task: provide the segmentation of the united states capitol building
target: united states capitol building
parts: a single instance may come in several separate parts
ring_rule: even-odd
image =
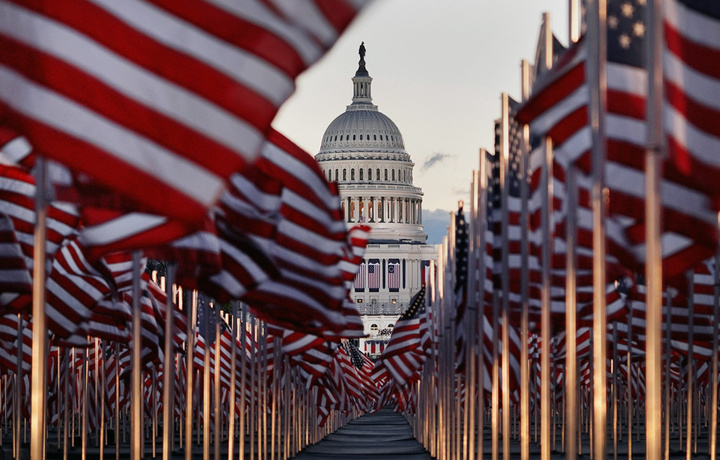
[[[413,185],[413,162],[405,149],[402,135],[395,123],[373,104],[371,94],[372,79],[365,66],[365,48],[361,44],[359,66],[352,80],[353,88],[352,104],[330,123],[323,136],[320,151],[315,157],[328,179],[338,183],[345,219],[349,227],[361,223],[371,228],[370,241],[351,294],[363,319],[367,338],[360,341],[360,349],[371,356],[379,355],[388,339],[397,318],[408,306],[411,298],[420,288],[430,261],[437,258],[437,246],[426,244],[427,237],[422,224],[422,189]]]

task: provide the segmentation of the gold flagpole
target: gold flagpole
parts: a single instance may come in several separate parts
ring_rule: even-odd
[[[627,356],[627,367],[628,371],[627,380],[627,414],[628,436],[627,435],[628,443],[628,460],[632,460],[633,445],[632,438],[632,430],[633,416],[632,412],[633,408],[632,399],[632,329],[633,305],[632,301],[628,301],[628,328],[627,339],[628,343]]]
[[[120,415],[121,417],[120,398],[119,394],[120,392],[119,365],[119,343],[115,342],[115,407],[114,422],[115,456],[116,460],[119,460],[120,456]],[[65,419],[66,428],[65,430],[67,433],[67,413]],[[66,448],[64,458],[67,456],[67,450]],[[67,389],[66,394],[65,398],[67,398]]]
[[[186,361],[186,397],[185,420],[185,460],[192,460],[192,437],[194,382],[193,383],[195,344],[195,319],[197,314],[198,300],[198,290],[193,290],[191,294],[191,304],[186,312],[187,316]]]
[[[215,325],[215,335],[214,350],[215,354],[214,367],[214,404],[213,408],[214,430],[213,451],[215,460],[220,460],[220,448],[221,436],[223,424],[220,407],[221,393],[221,374],[220,364],[222,359],[221,342],[221,317],[220,313],[221,309],[220,305],[214,305]],[[207,427],[210,427],[209,422]]]
[[[577,203],[576,168],[572,166],[568,169],[567,182],[567,192],[568,202],[566,236],[566,316],[565,320],[566,330],[566,345],[567,349],[565,361],[566,407],[566,426],[571,430],[575,430],[577,426],[577,406],[578,402],[577,391],[578,382],[577,377],[578,372],[577,365],[577,321],[576,317],[577,305],[576,252],[577,228],[576,221]],[[573,433],[565,437],[565,447],[566,457],[572,459],[577,457],[577,438]]]
[[[710,407],[711,413],[710,444],[710,459],[715,460],[717,456],[718,393],[718,324],[720,324],[720,247],[719,245],[715,255],[712,272],[714,282],[713,303],[713,347],[711,369],[711,381],[712,387],[711,392],[711,403]],[[718,226],[720,229],[720,214],[718,214]]]
[[[19,458],[22,441],[21,431],[22,413],[21,407],[22,403],[23,357],[22,359],[24,343],[23,337],[24,321],[21,314],[17,314],[17,321],[18,326],[17,331],[17,354],[16,358],[17,366],[15,377],[14,406],[14,426],[13,430],[14,438],[13,449],[15,458]]]
[[[232,311],[230,316],[232,321],[231,328],[231,334],[232,338],[231,347],[230,382],[229,394],[228,399],[229,403],[228,422],[228,459],[231,460],[233,458],[235,437],[235,421],[236,391],[236,365],[237,343],[238,326],[237,325],[237,303],[233,301],[231,304]]]
[[[82,460],[87,460],[87,438],[88,426],[87,422],[89,397],[88,392],[89,373],[88,356],[88,350],[86,346],[82,352],[83,361],[82,370],[82,383],[83,387],[82,394],[82,410],[81,417],[82,415],[81,428],[81,456]]]
[[[543,202],[542,207],[542,233],[543,237],[542,254],[541,330],[541,405],[541,460],[550,460],[551,444],[551,433],[550,354],[550,343],[551,339],[550,318],[551,301],[550,297],[551,283],[551,256],[552,252],[551,217],[550,203],[553,195],[552,184],[553,143],[550,137],[545,137],[545,156],[542,171]],[[542,64],[546,70],[551,69],[553,64],[553,39],[550,14],[544,12],[543,17],[545,63]]]
[[[174,368],[174,359],[173,340],[175,335],[174,316],[175,274],[177,266],[173,263],[167,264],[167,275],[164,280],[163,287],[167,293],[164,351],[163,382],[163,445],[162,450],[163,460],[170,460],[174,445],[173,435],[174,431],[173,421],[174,415],[174,385],[175,381]]]
[[[204,319],[203,324],[204,348],[203,383],[203,459],[210,459],[210,431],[211,423],[210,419],[211,415],[211,402],[210,359],[210,349],[211,345],[208,343],[210,330],[209,329],[209,315],[215,313],[210,311],[207,299],[203,299],[197,306],[203,310]]]
[[[501,149],[500,156],[500,181],[502,218],[502,306],[501,310],[502,328],[502,402],[503,418],[502,422],[503,442],[503,460],[510,460],[510,440],[511,436],[510,425],[510,388],[509,381],[510,377],[509,314],[509,211],[509,182],[508,178],[509,146],[509,97],[507,93],[501,93],[501,128],[500,145]]]
[[[529,188],[528,175],[529,153],[529,126],[525,123],[522,127],[521,184],[521,265],[521,298],[522,306],[521,329],[521,347],[520,418],[521,460],[529,460],[530,429],[529,424],[530,415],[529,408],[529,382],[530,378],[529,359],[529,307],[528,244]],[[529,61],[523,60],[521,64],[522,86],[522,101],[528,101],[530,94],[530,83],[531,73]]]
[[[646,452],[648,458],[660,458],[662,454],[662,371],[662,267],[661,214],[662,202],[660,192],[660,183],[662,175],[663,139],[662,112],[662,46],[662,0],[649,0],[647,4],[647,21],[646,32],[648,81],[649,85],[647,103],[648,125],[648,136],[645,160],[646,169],[645,173],[646,267],[647,305],[646,322]]]
[[[693,355],[694,351],[694,273],[690,269],[687,274],[688,284],[688,352],[687,379],[687,387],[686,391],[687,395],[687,405],[686,426],[687,430],[686,439],[686,460],[692,459],[693,421],[693,407],[695,398],[694,391],[694,359]],[[667,315],[671,315],[670,310]]]
[[[132,460],[140,460],[143,456],[143,427],[142,394],[142,367],[141,360],[142,342],[141,326],[140,281],[140,251],[134,251],[132,255],[133,277],[132,287],[133,295],[133,326],[132,330],[133,334],[132,363],[132,378],[131,401],[132,407],[131,440],[131,456]]]
[[[247,369],[247,362],[246,353],[247,343],[246,320],[246,310],[245,305],[241,303],[240,306],[240,312],[241,356],[241,378],[240,389],[239,438],[239,458],[244,460],[245,456],[245,433],[246,429],[245,402],[245,394],[247,390],[247,383],[246,379]]]
[[[33,323],[32,346],[31,405],[31,438],[30,455],[32,459],[45,459],[46,400],[47,382],[46,370],[47,356],[47,333],[45,301],[46,235],[47,231],[46,222],[47,211],[46,180],[46,165],[45,160],[42,156],[36,155],[36,190],[35,205],[36,217],[34,237],[33,260],[32,319]]]
[[[590,89],[590,105],[589,118],[593,140],[592,162],[593,180],[592,192],[593,230],[593,364],[594,371],[593,388],[594,403],[593,418],[593,435],[594,456],[595,460],[604,460],[606,456],[607,389],[606,384],[606,332],[607,328],[605,287],[606,283],[605,261],[606,243],[605,220],[606,195],[605,182],[605,120],[607,79],[606,70],[607,46],[606,15],[607,17],[606,0],[591,0],[588,7],[588,59],[587,76]]]
[[[487,151],[482,147],[479,152],[480,160],[479,174],[478,209],[478,270],[480,277],[477,298],[477,324],[476,328],[478,336],[477,361],[477,385],[478,389],[477,404],[477,419],[478,423],[477,436],[477,458],[483,458],[484,452],[484,379],[485,373],[484,350],[484,318],[485,278],[488,267],[485,266],[486,238],[487,216]]]

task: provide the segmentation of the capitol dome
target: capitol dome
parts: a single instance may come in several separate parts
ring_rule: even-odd
[[[413,185],[413,163],[410,156],[406,151],[402,135],[396,124],[387,116],[380,112],[372,101],[371,88],[372,80],[365,66],[365,48],[361,45],[359,66],[353,78],[353,96],[351,104],[329,124],[323,136],[319,152],[315,157],[329,181],[337,181],[346,220],[349,226],[360,222],[371,227],[371,240],[382,241],[401,241],[423,243],[428,239],[422,227],[422,190]]]

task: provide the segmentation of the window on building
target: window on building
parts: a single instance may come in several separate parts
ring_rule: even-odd
[[[346,172],[347,173],[346,169],[343,169],[343,181],[346,181],[347,180],[347,176]]]
[[[357,298],[356,301],[357,304],[361,304],[363,303],[363,299],[361,298]]]
[[[371,324],[370,329],[372,331],[377,331],[378,329],[378,325],[376,324]]]
[[[363,181],[363,169],[360,169],[359,172],[359,180]]]
[[[376,177],[377,179],[375,180],[380,180],[380,170],[378,167],[376,170]]]
[[[368,180],[371,181],[372,179],[372,170],[370,169],[368,169]]]
[[[351,170],[351,176],[350,180],[353,181],[355,180],[355,172],[354,168],[352,169]]]
[[[363,140],[363,136],[361,133],[360,138],[360,140]]]
[[[395,179],[395,171],[393,168],[392,173],[392,180],[394,183]]]
[[[394,326],[394,324],[389,324],[388,327],[390,329],[392,329]]]
[[[388,171],[386,168],[384,171],[384,180],[387,181],[388,179]]]
[[[335,171],[335,180],[336,182],[339,181],[338,170],[337,168]]]

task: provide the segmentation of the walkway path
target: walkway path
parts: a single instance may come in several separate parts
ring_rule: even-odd
[[[334,433],[328,435],[315,445],[309,446],[299,453],[294,459],[301,460],[324,459],[341,460],[365,459],[372,460],[432,460],[431,456],[419,442],[414,438],[411,427],[402,415],[395,413],[389,409],[383,409],[374,414],[368,414],[360,417]]]

